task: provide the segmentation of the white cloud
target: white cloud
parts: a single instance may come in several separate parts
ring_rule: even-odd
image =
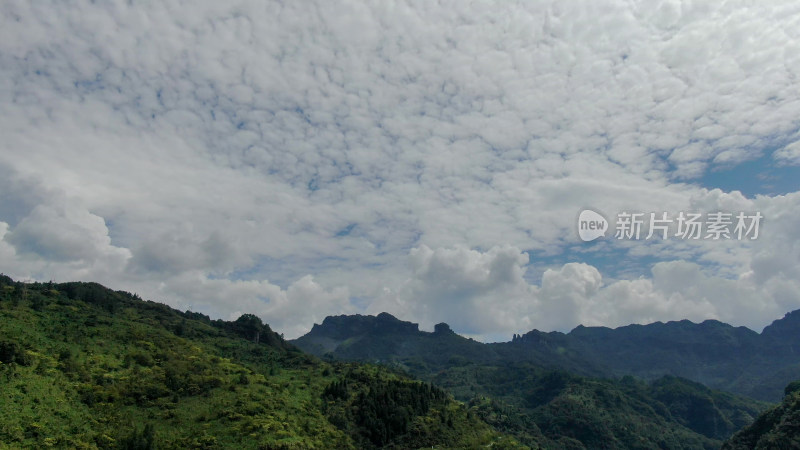
[[[777,151],[773,153],[773,158],[780,162],[795,165],[800,164],[800,141],[796,141],[789,144]]]
[[[686,184],[711,169],[748,162],[783,144],[772,156],[778,163],[795,164],[799,104],[795,82],[800,72],[800,12],[794,2],[662,2],[657,5],[609,0],[492,6],[471,4],[221,2],[75,5],[10,1],[0,6],[0,216],[4,224],[2,269],[19,277],[99,280],[119,288],[163,294],[173,304],[197,298],[192,282],[212,287],[221,300],[240,296],[294,331],[301,325],[290,316],[310,317],[282,304],[319,304],[319,311],[344,312],[377,298],[411,314],[444,316],[466,303],[462,326],[472,331],[565,327],[579,320],[607,324],[672,317],[683,309],[694,318],[707,314],[760,324],[769,313],[744,316],[746,310],[705,303],[712,286],[726,290],[724,280],[749,280],[752,295],[764,295],[786,308],[795,305],[793,273],[796,219],[783,208],[795,207],[795,196],[747,198]],[[574,218],[586,206],[605,212],[731,208],[762,209],[772,234],[754,243],[702,243],[608,244],[632,256],[698,262],[697,290],[666,294],[669,271],[643,279],[613,280],[589,293],[604,266],[567,265],[543,274],[541,287],[526,284],[522,250],[555,255],[575,247]],[[619,305],[606,314],[596,302],[618,292]],[[487,314],[500,296],[507,310]],[[242,308],[220,305],[219,314],[226,315]],[[402,263],[413,248],[411,272]],[[530,311],[548,312],[552,325]]]
[[[800,307],[798,284],[783,277],[778,277],[760,282],[748,272],[735,279],[709,274],[700,264],[679,260],[655,263],[650,278],[605,282],[596,267],[582,263],[568,263],[558,268],[545,270],[540,285],[529,284],[523,277],[527,258],[520,250],[512,247],[495,247],[484,253],[462,248],[432,249],[423,246],[410,252],[411,277],[398,289],[384,291],[382,297],[370,306],[369,312],[388,311],[401,317],[417,321],[426,329],[431,329],[435,323],[445,321],[461,332],[484,339],[507,339],[512,332],[524,332],[533,329],[567,331],[580,324],[595,326],[601,325],[614,327],[634,323],[689,319],[696,321],[715,319],[759,329],[787,311]]]
[[[535,296],[536,288],[528,285],[523,278],[528,257],[517,248],[506,246],[493,248],[484,253],[460,247],[431,249],[424,245],[410,251],[409,262],[411,277],[395,290],[386,290],[381,297],[370,305],[368,311],[376,313],[384,310],[420,321],[423,327],[432,328],[433,324],[445,321],[464,333],[479,334],[489,331],[504,330],[517,327],[520,320],[530,320],[526,317],[533,306],[530,302]]]
[[[104,219],[88,210],[80,201],[69,197],[59,190],[49,190],[42,186],[41,181],[34,178],[23,178],[7,167],[1,167],[0,171],[4,172],[3,191],[10,193],[0,199],[0,209],[6,222],[2,222],[2,252],[4,256],[0,262],[0,271],[23,279],[52,277],[59,273],[81,278],[89,276],[104,280],[109,280],[108,274],[121,272],[131,257],[130,250],[113,245]]]
[[[285,290],[267,281],[234,281],[226,279],[211,279],[196,270],[168,278],[155,289],[149,284],[147,290],[141,293],[146,298],[150,297],[165,300],[177,308],[203,312],[213,317],[234,320],[244,313],[256,314],[264,319],[274,330],[285,334],[286,338],[295,338],[310,330],[310,324],[321,322],[327,315],[356,312],[349,300],[349,291],[344,286],[327,290],[314,281],[313,277],[306,276],[294,282]]]
[[[39,205],[4,237],[20,254],[32,253],[42,258],[57,261],[70,261],[81,260],[94,261],[109,250],[110,242],[108,231],[102,218],[75,207],[68,208],[61,205]],[[119,256],[126,257],[123,250]]]

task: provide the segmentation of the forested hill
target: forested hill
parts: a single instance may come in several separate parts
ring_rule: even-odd
[[[503,344],[485,344],[457,335],[444,323],[436,325],[433,332],[420,331],[418,326],[384,313],[377,316],[330,316],[294,343],[326,358],[370,361],[400,367],[417,377],[437,384],[480,411],[483,418],[498,429],[511,433],[525,443],[528,433],[539,433],[568,447],[587,448],[717,448],[736,431],[752,422],[767,405],[754,400],[715,390],[683,378],[665,375],[647,380],[631,376],[605,378],[591,375],[601,374],[601,365],[585,364],[580,352],[562,345],[570,338],[560,333],[518,336],[512,342]]]
[[[0,275],[0,448],[106,448],[110,449],[199,448],[327,449],[444,447],[449,448],[521,448],[517,441],[494,430],[441,389],[377,367],[359,364],[325,363],[299,351],[251,314],[232,322],[214,321],[200,314],[179,312],[161,304],[142,300],[128,293],[112,291],[94,283],[20,283]],[[529,441],[534,448],[549,441],[539,434]]]
[[[787,386],[785,390],[785,397],[781,404],[761,414],[754,423],[737,433],[723,445],[722,450],[746,450],[795,449],[800,448],[800,380]]]
[[[93,283],[20,283],[0,275],[0,448],[262,448],[266,449],[317,448],[612,448],[717,448],[735,431],[749,424],[766,405],[716,391],[680,378],[668,377],[650,383],[631,377],[616,381],[585,377],[524,362],[497,364],[504,351],[459,336],[442,323],[431,334],[389,316],[332,319],[319,327],[333,329],[326,339],[365,343],[348,337],[356,330],[364,336],[376,336],[383,332],[395,337],[417,334],[443,351],[457,346],[463,354],[430,359],[442,368],[418,381],[389,368],[357,362],[321,361],[284,340],[257,317],[247,314],[232,322],[211,319],[201,314],[180,311]],[[369,349],[370,355],[407,351],[403,340],[377,339]],[[483,355],[488,347],[493,353],[479,364],[470,361]],[[574,355],[561,352],[569,362]]]
[[[800,311],[795,311],[776,321],[759,334],[744,327],[736,327],[717,321],[709,320],[698,324],[687,320],[645,325],[631,325],[613,329],[602,327],[578,327],[568,333],[532,331],[522,335],[514,335],[510,342],[485,344],[456,335],[446,324],[438,324],[434,332],[420,331],[417,324],[401,321],[386,313],[375,316],[344,316],[328,317],[307,334],[293,342],[306,351],[341,359],[389,362],[399,364],[416,374],[431,373],[460,362],[482,364],[530,363],[540,367],[566,370],[572,373],[590,376],[618,377],[632,375],[651,381],[665,375],[679,376],[699,382],[714,388],[766,401],[776,402],[780,400],[785,386],[800,376]]]

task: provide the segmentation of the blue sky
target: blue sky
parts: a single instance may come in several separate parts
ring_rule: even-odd
[[[531,330],[568,330],[579,324],[615,326],[678,319],[715,319],[758,329],[800,305],[799,175],[800,155],[800,7],[794,2],[699,2],[549,1],[488,3],[374,2],[178,2],[34,3],[12,0],[0,6],[0,272],[25,280],[93,280],[183,309],[190,308],[228,320],[253,312],[289,337],[297,337],[331,314],[388,312],[429,329],[439,321],[480,340]],[[584,207],[599,211],[611,219],[621,212],[761,212],[765,219],[758,240],[579,241],[575,219]]]
[[[701,185],[710,189],[717,188],[728,191],[737,190],[749,197],[757,195],[783,195],[797,191],[800,178],[800,167],[793,165],[787,165],[775,160],[770,152],[756,159],[728,167],[720,167],[707,172],[698,180]]]

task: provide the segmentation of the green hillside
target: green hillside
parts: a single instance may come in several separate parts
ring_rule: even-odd
[[[255,316],[245,315],[233,322],[213,321],[198,313],[183,313],[124,292],[115,292],[93,283],[20,283],[0,275],[0,448],[122,448],[126,449],[171,448],[259,448],[263,449],[318,448],[366,448],[469,447],[517,448],[521,445],[497,432],[440,389],[381,368],[359,364],[323,363],[288,344]]]
[[[664,377],[650,383],[628,376],[619,380],[592,378],[544,369],[525,363],[499,366],[469,364],[441,371],[428,378],[472,405],[484,403],[483,398],[491,399],[508,421],[519,426],[503,424],[496,429],[510,433],[525,441],[525,432],[532,430],[554,441],[566,438],[576,441],[575,448],[699,448],[716,449],[737,430],[751,423],[767,404],[713,390],[694,382],[676,377]]]
[[[792,449],[800,448],[800,381],[795,381],[786,387],[784,400],[781,404],[765,412],[756,419],[754,423],[737,433],[723,445],[722,450],[747,450]]]
[[[502,363],[502,351],[483,352],[487,345],[460,337],[443,324],[416,343],[400,338],[420,330],[388,315],[334,321],[332,337],[316,339],[315,346],[341,340],[337,348],[344,352],[367,352],[367,361],[395,365],[391,368],[356,362],[321,361],[287,342],[256,316],[246,314],[232,322],[212,320],[202,314],[178,311],[125,292],[112,291],[94,283],[20,283],[0,275],[0,448],[114,448],[118,449],[221,448],[484,448],[665,448],[670,449],[719,448],[723,440],[751,421],[766,405],[713,390],[681,378],[665,377],[649,382],[627,376],[620,380],[589,377],[527,362]],[[367,346],[367,336],[387,335]],[[408,372],[423,381],[416,381],[396,370]],[[348,338],[357,329],[361,340]]]

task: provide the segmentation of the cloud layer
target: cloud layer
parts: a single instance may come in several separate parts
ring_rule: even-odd
[[[111,2],[95,5],[17,1],[0,5],[0,271],[26,279],[93,280],[226,318],[252,311],[293,337],[327,314],[388,309],[424,323],[447,320],[458,330],[482,337],[532,328],[567,329],[580,323],[609,325],[676,318],[718,318],[758,328],[800,304],[798,280],[797,195],[749,197],[699,186],[699,176],[764,157],[777,167],[798,165],[800,101],[800,8],[792,2],[644,2],[601,1],[482,4],[414,2]],[[578,212],[588,206],[610,215],[623,211],[763,211],[764,235],[756,242],[602,242],[580,245],[574,229]]]

